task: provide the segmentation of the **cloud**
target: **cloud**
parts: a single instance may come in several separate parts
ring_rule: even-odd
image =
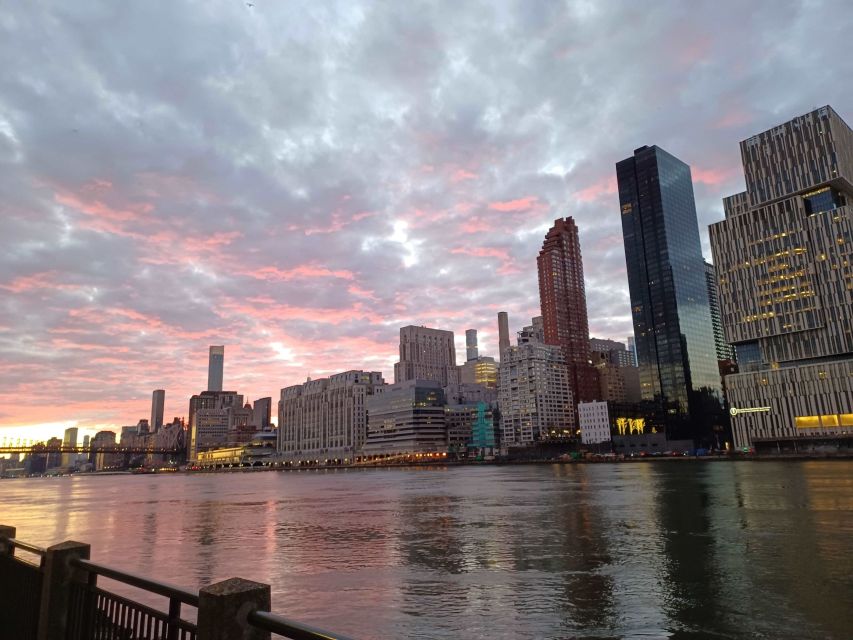
[[[152,389],[166,388],[166,414],[185,415],[189,396],[205,387],[208,344],[226,344],[225,383],[252,398],[277,395],[281,387],[349,368],[379,369],[390,379],[399,326],[410,323],[493,332],[497,310],[509,311],[513,331],[539,312],[535,261],[544,233],[556,217],[572,215],[580,227],[592,334],[623,340],[632,331],[613,165],[643,144],[657,144],[692,165],[703,248],[708,256],[706,225],[722,217],[721,197],[743,188],[738,141],[822,103],[831,103],[849,120],[851,58],[845,48],[849,9],[842,0],[801,1],[608,3],[438,2],[409,4],[329,0],[257,5],[226,1],[122,4],[120,8],[89,0],[48,2],[6,6],[0,19],[0,220],[0,428],[75,420],[82,430],[133,423],[148,415]]]

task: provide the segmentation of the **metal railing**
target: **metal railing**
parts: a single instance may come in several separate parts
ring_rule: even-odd
[[[72,583],[67,640],[87,640],[94,638],[101,640],[124,640],[129,637],[138,640],[195,640],[197,636],[197,626],[181,618],[181,604],[187,604],[198,608],[199,595],[186,589],[106,566],[80,558],[71,561],[71,566],[86,573],[88,581]],[[97,586],[98,575],[152,593],[166,597],[169,601],[168,614],[102,589]]]
[[[193,591],[88,560],[89,545],[73,542],[62,543],[46,549],[15,539],[15,528],[0,526],[0,636],[23,640],[208,640],[212,638],[243,638],[266,632],[291,640],[350,640],[344,636],[333,634],[258,608],[270,607],[270,586],[239,579],[233,579]],[[100,576],[168,599],[168,613],[103,589],[97,584]],[[199,609],[197,624],[181,618],[182,604]],[[15,550],[26,551],[39,557],[38,565],[15,556]],[[226,584],[229,588],[224,595],[220,587]],[[242,618],[233,617],[238,610]]]
[[[331,634],[316,628],[296,622],[270,612],[254,611],[248,614],[248,622],[252,627],[279,635],[292,640],[350,640],[344,636]]]
[[[35,640],[37,630],[43,580],[43,567],[46,550],[14,538],[6,537],[0,539],[4,547],[0,553],[0,604],[4,609],[0,612],[0,633],[7,634],[11,638],[22,640]],[[16,556],[16,550],[23,550],[38,557],[38,564]]]

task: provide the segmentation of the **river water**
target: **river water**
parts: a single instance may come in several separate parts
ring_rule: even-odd
[[[17,526],[19,538],[42,545],[72,539],[91,543],[93,560],[194,588],[236,575],[271,584],[275,612],[357,638],[853,638],[853,462],[701,462],[675,460],[625,464],[500,466],[139,476],[84,476],[0,481],[0,523]]]

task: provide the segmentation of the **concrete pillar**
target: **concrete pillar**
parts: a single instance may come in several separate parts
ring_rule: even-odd
[[[270,633],[252,628],[248,623],[247,618],[250,613],[256,610],[269,611],[271,604],[271,589],[268,585],[238,578],[233,578],[202,588],[199,593],[199,601],[197,627],[197,640],[269,640]]]
[[[0,538],[15,538],[16,532],[16,528],[14,527],[4,525],[0,525]],[[14,555],[14,548],[4,542],[0,541],[0,554],[7,555]]]
[[[52,640],[66,637],[69,612],[71,582],[86,582],[87,573],[71,566],[71,560],[77,558],[90,559],[90,545],[72,541],[68,541],[48,547],[44,560],[43,579],[40,611],[37,636],[37,640]]]

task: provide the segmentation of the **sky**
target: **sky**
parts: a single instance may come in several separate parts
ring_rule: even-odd
[[[657,144],[691,165],[704,254],[710,258],[706,225],[722,218],[721,197],[743,190],[738,141],[826,103],[853,122],[853,61],[848,44],[853,18],[848,1],[528,1],[401,2],[229,0],[120,2],[10,0],[0,10],[0,438],[49,436],[76,424],[84,434],[149,418],[152,389],[166,389],[166,419],[186,415],[189,396],[206,388],[208,345],[225,344],[225,387],[254,398],[279,395],[280,388],[352,368],[381,371],[392,382],[399,327],[413,323],[455,331],[460,363],[464,358],[464,329],[478,328],[482,355],[496,355],[496,312],[507,310],[513,332],[538,315],[537,252],[552,220],[571,214],[580,226],[591,336],[623,340],[632,333],[614,165],[639,146]]]

